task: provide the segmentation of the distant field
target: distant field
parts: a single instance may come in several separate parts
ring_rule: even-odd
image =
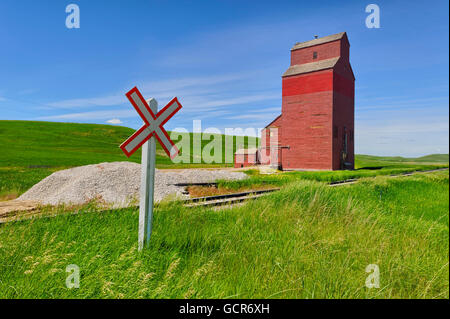
[[[118,146],[135,131],[131,128],[107,125],[66,123],[23,121],[0,121],[0,146],[4,153],[0,157],[0,201],[2,196],[7,198],[17,196],[45,177],[57,170],[71,167],[105,162],[124,161],[140,162],[142,152],[138,151],[129,158],[124,155]],[[233,164],[209,164],[205,163],[195,164],[173,164],[157,142],[157,155],[156,160],[158,168],[168,168],[233,166]],[[245,137],[243,142],[244,148],[250,140],[253,144],[257,138]],[[224,136],[222,136],[222,156],[224,159],[226,153]],[[233,137],[233,149],[226,149],[233,154],[236,148],[236,137]],[[210,141],[206,140],[202,142],[202,147]],[[189,137],[193,141],[194,135],[190,132]],[[189,146],[193,147],[192,141]]]
[[[118,146],[136,130],[130,128],[118,126],[89,124],[23,121],[0,121],[0,145],[3,149],[7,148],[9,152],[4,152],[0,158],[0,167],[25,167],[29,168],[68,167],[78,166],[102,162],[123,161],[140,162],[141,154],[139,150],[128,159]],[[156,162],[158,167],[171,167],[175,165],[166,155],[158,142]],[[222,138],[222,155],[225,159],[225,138]],[[246,137],[243,146],[247,145],[249,137]],[[202,147],[206,144],[210,141],[202,141]],[[233,142],[234,149],[230,150],[233,154],[236,147]],[[190,136],[191,142],[194,136],[191,132]],[[181,164],[175,164],[179,166],[189,166]],[[190,142],[191,150],[194,144]],[[212,164],[201,163],[206,166]],[[253,141],[257,138],[250,137]]]
[[[16,197],[47,176],[57,170],[72,167],[103,162],[124,161],[140,162],[141,152],[139,151],[129,158],[124,155],[118,146],[135,131],[131,128],[107,125],[66,123],[23,121],[0,121],[0,147],[5,150],[0,159],[0,200],[11,199]],[[328,181],[357,177],[381,175],[448,166],[448,154],[437,154],[415,159],[410,159],[399,157],[380,157],[364,155],[356,155],[356,171],[326,172],[306,172],[290,173],[281,179],[286,180],[298,178]],[[231,167],[233,164],[209,164],[205,163],[193,164],[173,164],[157,142],[157,168]],[[233,149],[225,149],[225,136],[222,136],[222,158],[227,153],[233,153],[236,149],[236,137],[233,137]],[[246,137],[243,144],[245,148],[250,140],[253,144],[256,138]],[[203,148],[210,141],[202,141]],[[190,132],[189,137],[191,142],[194,136]],[[261,177],[260,182],[265,183],[265,177]],[[190,142],[191,150],[194,143]],[[271,179],[280,177],[267,177]]]
[[[416,158],[394,157],[385,157],[365,155],[356,155],[356,163],[357,168],[361,168],[366,166],[371,167],[378,165],[383,165],[389,164],[393,165],[397,164],[412,163],[418,164],[427,163],[436,163],[449,164],[449,154],[432,154]]]

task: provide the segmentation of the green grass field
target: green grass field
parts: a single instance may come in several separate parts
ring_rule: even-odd
[[[444,167],[448,167],[448,155],[438,154],[416,159],[359,155],[356,159],[357,169],[352,171],[291,172],[263,175],[256,170],[246,171],[251,176],[248,180],[230,182],[220,181],[219,187],[236,188],[264,184],[282,187],[280,191],[243,205],[224,210],[184,207],[178,202],[159,203],[155,208],[153,233],[150,247],[141,253],[137,251],[138,208],[103,211],[93,203],[77,209],[76,214],[64,207],[46,208],[55,217],[26,220],[0,224],[0,298],[449,298],[449,171],[417,174],[405,177],[390,177],[386,175]],[[11,121],[0,121],[0,145],[8,145],[14,141],[17,148],[3,154],[0,160],[0,194],[19,194],[53,171],[62,168],[107,161],[128,160],[117,147],[133,130],[114,126]],[[80,266],[81,280],[79,289],[66,289],[66,267],[72,264]],[[377,264],[380,270],[380,288],[369,289],[365,285],[368,264]],[[360,177],[359,183],[336,187],[327,186],[328,182]],[[173,167],[165,157],[158,156],[158,167]],[[14,131],[32,132],[14,140]],[[140,161],[138,155],[129,160]]]
[[[141,253],[136,252],[137,242],[138,209],[127,209],[99,212],[93,207],[86,207],[77,214],[5,224],[0,227],[0,298],[283,298],[449,298],[448,171],[400,178],[379,177],[351,185],[331,188],[320,182],[300,180],[267,197],[224,211],[183,208],[178,202],[159,205],[155,211],[154,230],[150,248]],[[70,263],[80,266],[81,280],[79,289],[65,288],[66,268]],[[380,270],[380,288],[365,288],[366,268],[368,264],[377,264]]]
[[[6,151],[0,158],[0,167],[52,168],[80,166],[100,162],[127,161],[140,162],[141,152],[137,152],[128,159],[118,146],[136,131],[130,128],[118,126],[91,124],[63,123],[27,121],[0,121],[0,145]],[[174,165],[166,155],[158,142],[156,162],[158,167],[173,167]],[[225,158],[225,139],[222,139],[222,157]],[[245,137],[244,145],[248,144],[248,139],[255,140],[255,138]],[[202,146],[206,145],[210,141],[202,141]],[[190,165],[179,164],[178,168]],[[191,142],[194,135],[190,134]],[[192,141],[189,147],[193,147]],[[235,151],[235,146],[231,153]]]

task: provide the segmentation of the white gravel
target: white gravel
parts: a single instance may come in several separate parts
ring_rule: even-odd
[[[134,203],[138,203],[139,195],[141,168],[140,164],[128,162],[114,162],[89,165],[58,171],[42,180],[17,199],[38,201],[45,205],[72,204],[83,204],[95,199],[107,204],[112,204],[113,207],[124,207]],[[237,180],[247,178],[246,173],[227,170],[190,169],[167,171],[162,171],[157,169],[155,177],[155,202],[160,201],[169,195],[183,197],[184,187],[173,185],[180,183],[202,183],[213,182],[219,179]]]

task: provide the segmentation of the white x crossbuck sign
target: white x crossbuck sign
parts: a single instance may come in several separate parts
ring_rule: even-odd
[[[178,155],[179,151],[170,138],[163,126],[172,116],[182,108],[182,106],[175,96],[168,104],[155,115],[137,88],[135,87],[125,94],[145,123],[143,125],[139,130],[138,130],[123,143],[119,146],[128,158],[147,141],[154,135],[165,151],[171,159]]]
[[[150,240],[152,229],[152,222],[154,198],[154,187],[156,154],[156,145],[155,138],[157,139],[165,151],[171,159],[178,155],[179,151],[170,138],[163,126],[172,116],[182,108],[176,97],[171,100],[164,108],[157,112],[158,105],[156,99],[150,99],[148,103],[136,87],[135,87],[125,94],[145,123],[144,125],[125,141],[120,147],[125,154],[129,157],[138,149],[142,146],[141,181],[140,195],[139,216],[138,249],[142,250],[144,246],[148,245]]]

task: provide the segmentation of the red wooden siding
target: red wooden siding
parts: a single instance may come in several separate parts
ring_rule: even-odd
[[[278,127],[279,141],[277,148],[279,152],[278,158],[283,169],[307,169],[334,170],[354,167],[354,77],[349,60],[349,43],[345,32],[296,45],[291,52],[291,66],[309,63],[307,67],[295,67],[294,70],[308,70],[295,73],[287,73],[282,79],[282,115],[267,126],[262,132],[262,144],[265,148],[266,154],[270,152],[270,141],[269,130],[273,127]],[[329,60],[323,63],[311,64],[315,62],[338,57],[336,64],[324,66]],[[347,152],[343,149],[347,142]],[[318,53],[314,59],[314,52]],[[342,160],[345,152],[346,158]]]

